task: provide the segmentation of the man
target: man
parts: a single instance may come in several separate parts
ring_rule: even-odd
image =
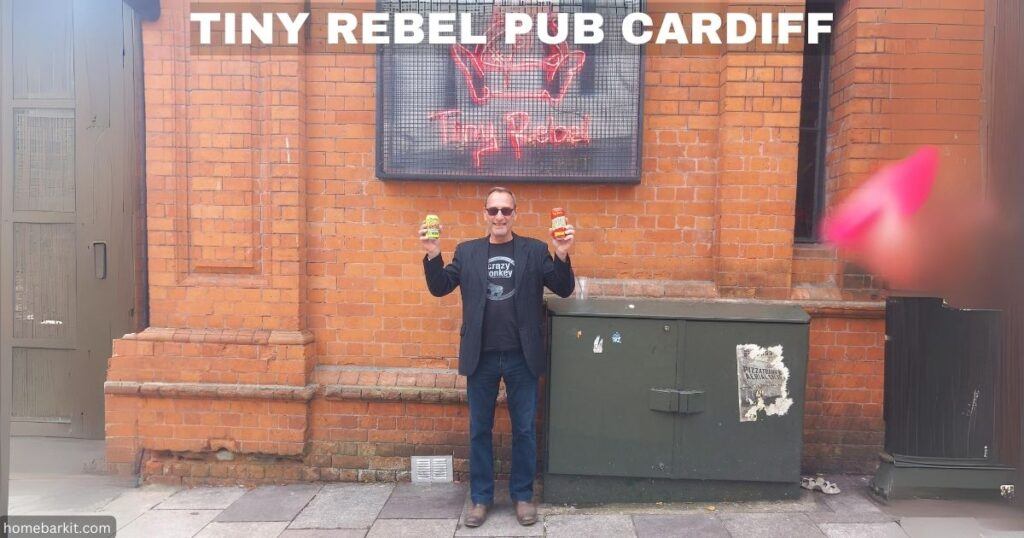
[[[546,350],[543,340],[543,286],[565,298],[574,291],[574,278],[569,257],[573,244],[573,227],[567,226],[565,239],[551,239],[556,255],[553,259],[543,241],[514,234],[512,229],[516,216],[516,202],[512,191],[497,186],[486,196],[484,213],[488,236],[457,245],[451,264],[443,265],[438,239],[427,239],[425,226],[420,228],[420,239],[427,253],[423,261],[427,285],[432,295],[441,297],[461,286],[463,317],[460,333],[459,373],[468,377],[467,388],[470,417],[470,486],[473,505],[465,520],[466,527],[476,527],[483,523],[494,497],[494,482],[492,432],[499,380],[504,379],[513,434],[512,461],[509,488],[519,524],[530,525],[537,521],[536,508],[532,501],[537,458],[535,422],[536,417],[538,378],[545,370]]]

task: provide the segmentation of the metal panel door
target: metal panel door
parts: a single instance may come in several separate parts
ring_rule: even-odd
[[[102,438],[104,426],[102,388],[113,337],[125,333],[135,300],[121,292],[125,279],[132,281],[132,262],[124,266],[124,252],[131,252],[131,228],[123,217],[135,207],[122,184],[129,176],[132,141],[126,141],[126,96],[125,69],[135,69],[124,33],[126,8],[120,0],[16,0],[3,2],[2,209],[0,285],[0,351],[11,366],[12,434]]]
[[[676,478],[763,481],[798,482],[802,447],[803,410],[808,343],[808,326],[804,324],[775,323],[682,321],[685,327],[677,384],[680,389],[704,392],[702,412],[680,415],[677,431],[675,459]],[[761,411],[756,420],[741,422],[737,345],[753,344],[763,348],[782,346],[783,362],[790,372],[786,386],[793,403],[784,416],[767,416]]]
[[[987,459],[997,463],[993,440],[996,365],[1000,354],[1000,312],[991,310],[959,309],[945,306],[940,298],[918,297],[889,297],[886,306],[886,344],[884,412],[885,424],[885,450],[891,454],[943,458]]]
[[[677,324],[672,320],[571,317],[553,317],[549,408],[548,455],[548,472],[558,474],[668,478],[672,473],[672,446],[675,420],[673,414],[652,410],[652,389],[670,389],[676,374]]]

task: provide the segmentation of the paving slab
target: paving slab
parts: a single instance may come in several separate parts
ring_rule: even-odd
[[[150,485],[126,491],[108,503],[99,510],[98,515],[109,515],[115,517],[118,529],[121,529],[175,493],[177,488],[160,485]]]
[[[823,475],[826,479],[834,482],[840,487],[843,492],[855,490],[868,490],[873,479],[873,475]]]
[[[105,454],[106,442],[102,440],[92,440],[65,438],[29,436],[25,437],[15,436],[10,438],[10,471],[12,479],[28,475],[68,476],[86,474],[103,474],[105,470]]]
[[[609,538],[631,536],[636,536],[631,516],[623,515],[557,515],[547,517],[543,522],[547,537],[576,537],[585,536],[589,538]]]
[[[583,506],[542,504],[538,507],[540,513],[544,515],[674,515],[704,513],[714,514],[715,510],[707,510],[712,504],[690,503],[611,503],[599,505],[581,505]]]
[[[838,513],[862,513],[866,512],[875,513],[882,513],[881,507],[869,498],[867,496],[867,490],[852,489],[850,490],[845,490],[838,494],[832,495],[828,495],[820,494],[826,505],[832,510]]]
[[[228,523],[212,522],[202,529],[202,531],[195,538],[276,538],[284,531],[287,526],[288,522],[238,522]]]
[[[636,534],[639,538],[652,537],[684,536],[698,538],[729,538],[730,534],[723,523],[715,515],[695,513],[697,514],[663,515],[633,515],[633,521]]]
[[[240,487],[199,487],[197,488],[181,490],[163,502],[156,506],[156,509],[217,509],[222,510],[227,508],[247,493],[247,489]]]
[[[805,514],[799,513],[727,513],[719,516],[733,538],[769,538],[776,537],[783,538],[822,537],[823,533],[819,529]]]
[[[363,529],[363,532],[371,526],[392,493],[394,484],[360,484],[342,483],[325,485],[289,525],[289,529]]]
[[[400,483],[395,486],[394,490],[378,516],[381,519],[459,519],[468,493],[468,486],[462,483],[446,484],[424,484]]]
[[[183,510],[167,511],[150,510],[116,533],[119,538],[180,538],[193,536],[214,519],[219,512],[218,510]]]
[[[514,505],[510,499],[507,490],[496,492],[495,502],[489,511],[487,519],[483,525],[473,528],[464,526],[464,521],[472,502],[467,494],[464,506],[455,535],[464,536],[544,536],[544,515],[538,511],[538,522],[530,526],[523,526],[518,523],[515,514]]]
[[[889,523],[831,523],[818,525],[822,532],[829,538],[907,538],[907,534],[903,530],[896,522]]]
[[[975,518],[986,532],[993,531],[1014,531],[1024,535],[1024,511],[1016,517],[1002,518]]]
[[[829,511],[828,506],[818,501],[817,497],[823,494],[802,490],[798,498],[788,500],[740,502],[702,503],[707,506],[713,506],[716,512],[738,512],[783,513],[812,512]]]
[[[806,514],[812,522],[819,525],[833,523],[839,524],[862,523],[896,523],[898,518],[883,512],[855,512],[851,513],[841,512],[818,512]]]
[[[279,535],[279,538],[364,538],[369,529],[287,529]]]
[[[322,484],[293,484],[284,486],[264,486],[249,491],[223,511],[217,518],[217,522],[246,522],[289,521],[293,520],[321,488]]]
[[[134,489],[134,484],[120,477],[93,475],[85,475],[63,476],[50,475],[40,478],[12,478],[9,482],[9,513],[13,515],[61,515],[96,512],[122,494]]]
[[[454,534],[458,520],[454,519],[378,519],[370,529],[367,538],[449,538]]]
[[[900,519],[900,525],[905,533],[912,538],[957,538],[978,537],[982,536],[983,529],[974,518],[966,517],[906,517]]]
[[[1021,517],[1020,509],[1001,499],[893,499],[886,502],[882,507],[883,511],[901,517],[945,517],[967,515],[976,518],[999,518],[1016,519]]]

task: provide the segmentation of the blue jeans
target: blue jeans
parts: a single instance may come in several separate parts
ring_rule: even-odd
[[[476,371],[468,377],[467,388],[470,417],[470,484],[472,503],[492,505],[494,497],[494,466],[492,434],[495,408],[500,378],[505,380],[509,411],[512,427],[512,461],[509,488],[512,501],[532,501],[537,458],[536,419],[538,380],[529,369],[522,352],[518,351],[484,352]]]

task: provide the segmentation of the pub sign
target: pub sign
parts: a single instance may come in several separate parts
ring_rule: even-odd
[[[644,9],[641,0],[509,1],[476,1],[378,0],[378,11],[431,13],[441,11],[467,13],[474,35],[485,37],[484,43],[439,45],[430,44],[377,46],[377,174],[380,179],[559,182],[564,183],[639,182],[641,161],[641,110],[642,78],[641,47],[626,43],[618,32],[607,32],[598,44],[575,44],[572,13],[600,13],[607,28],[617,28],[627,14]],[[541,43],[536,32],[516,36],[512,44],[504,37],[507,11],[546,15],[535,20],[547,21],[547,36],[563,31],[555,21],[565,21],[566,40],[556,44]]]

